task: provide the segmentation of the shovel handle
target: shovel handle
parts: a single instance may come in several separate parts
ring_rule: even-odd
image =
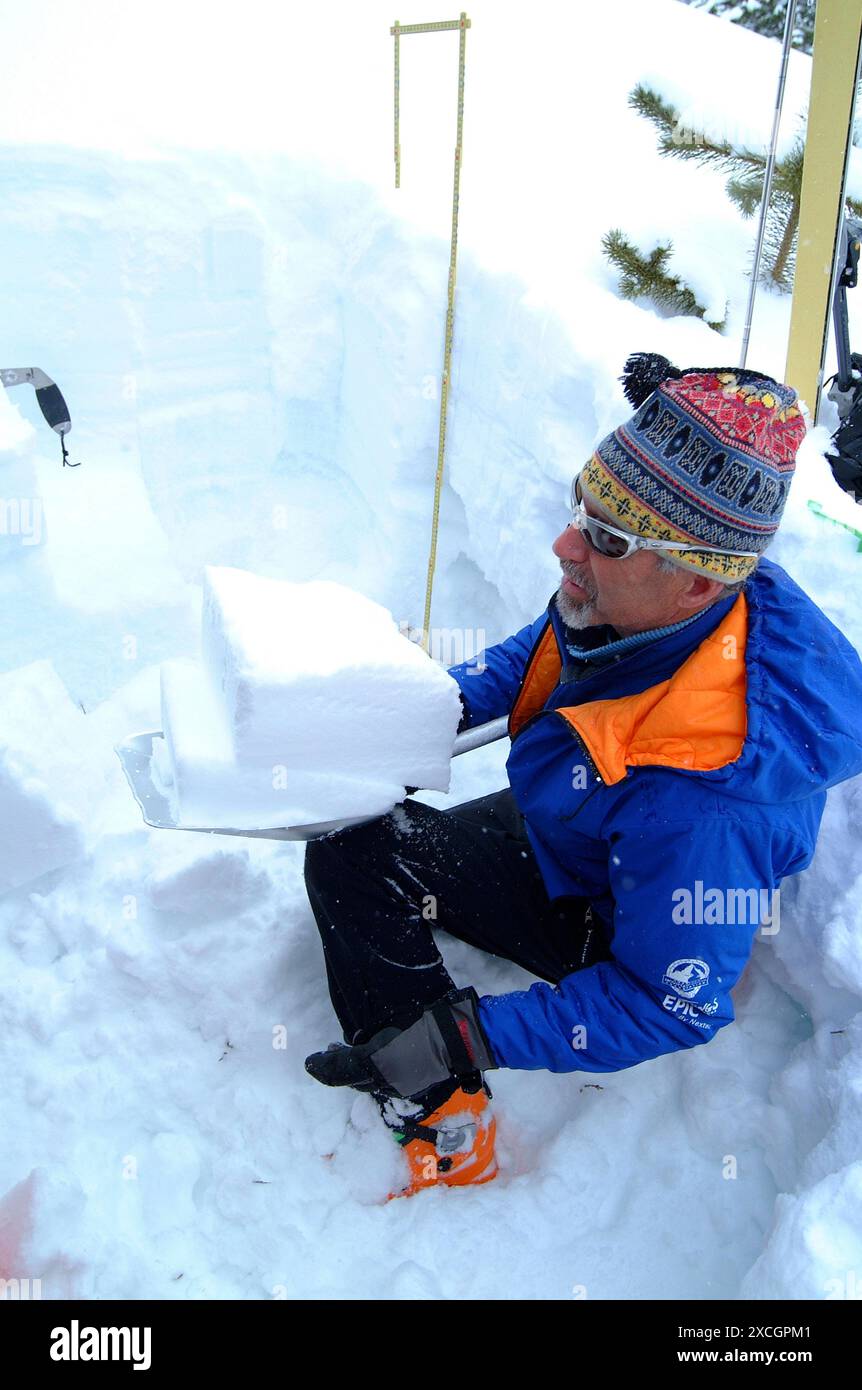
[[[507,736],[508,732],[508,716],[502,716],[497,719],[464,731],[455,738],[452,755],[454,757]]]

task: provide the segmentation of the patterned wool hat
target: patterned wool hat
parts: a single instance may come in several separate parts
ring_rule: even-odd
[[[693,368],[682,372],[660,355],[637,353],[628,358],[621,381],[637,413],[602,441],[580,475],[581,490],[621,529],[650,538],[696,542],[730,551],[760,553],[767,548],[778,527],[795,465],[795,455],[807,431],[794,389],[753,371],[733,368]],[[676,563],[729,584],[745,578],[756,567],[756,559],[732,555],[680,552],[667,555]]]

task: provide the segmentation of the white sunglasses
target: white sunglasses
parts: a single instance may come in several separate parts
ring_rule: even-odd
[[[737,558],[758,558],[758,552],[743,552],[702,545],[697,545],[652,539],[635,536],[589,515],[584,508],[578,475],[573,481],[571,499],[573,525],[584,534],[591,548],[607,558],[626,558],[639,549],[696,552],[733,556]]]

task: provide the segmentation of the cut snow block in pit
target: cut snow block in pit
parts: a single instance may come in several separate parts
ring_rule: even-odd
[[[339,790],[346,802],[362,793],[357,784],[339,785],[338,778],[295,776],[276,762],[242,762],[236,757],[224,712],[204,667],[190,659],[178,659],[161,665],[161,726],[165,737],[154,744],[152,768],[154,784],[167,798],[178,826],[210,828],[221,826],[242,830],[262,830],[329,819],[327,815],[317,816],[317,805],[340,805]],[[373,785],[367,790],[371,814],[393,806],[392,787]],[[363,804],[359,810],[342,815],[365,815]]]
[[[162,665],[162,717],[164,740],[156,740],[151,767],[154,784],[167,799],[178,827],[190,828],[268,829],[312,824],[337,819],[385,814],[404,796],[404,785],[385,775],[354,777],[343,770],[297,771],[273,760],[245,764],[235,756],[225,716],[205,669],[193,660],[176,659]]]
[[[329,581],[295,583],[264,578],[233,568],[207,567],[204,583],[202,648],[204,664],[223,707],[231,746],[241,763],[285,766],[292,772],[376,778],[436,790],[448,790],[450,757],[461,710],[457,685],[445,670],[400,632],[387,609],[345,586]]]
[[[49,660],[41,660],[0,676],[0,825],[0,892],[22,885],[78,858],[86,852],[87,831],[99,801],[107,787],[103,753],[84,715],[75,705]]]

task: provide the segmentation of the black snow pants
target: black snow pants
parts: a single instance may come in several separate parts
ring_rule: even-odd
[[[511,790],[507,789],[443,811],[409,799],[384,816],[307,843],[304,878],[322,942],[330,994],[346,1043],[364,1043],[385,1026],[406,1027],[427,1007],[454,989],[430,929],[432,925],[497,956],[510,959],[551,984],[596,961],[610,958],[605,928],[583,897],[563,897],[550,901]]]

